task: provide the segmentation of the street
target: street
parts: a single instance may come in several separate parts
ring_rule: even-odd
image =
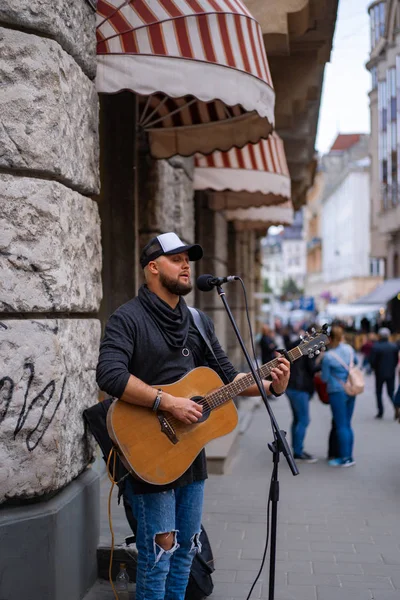
[[[400,424],[393,421],[393,411],[388,399],[384,396],[386,412],[383,421],[375,420],[375,403],[373,391],[373,376],[369,376],[365,393],[358,397],[353,421],[355,434],[354,458],[357,464],[350,468],[331,468],[326,463],[327,441],[330,425],[330,409],[314,397],[311,403],[311,421],[304,449],[320,458],[317,464],[299,464],[300,475],[293,478],[284,458],[281,459],[279,473],[280,485],[275,600],[400,600],[400,522],[399,518],[400,484]],[[262,404],[254,413],[250,426],[241,437],[239,448],[227,474],[220,476],[210,476],[206,488],[206,498],[203,522],[209,535],[215,558],[214,591],[210,599],[245,600],[260,565],[266,533],[266,502],[272,462],[267,444],[272,438],[267,414]],[[287,399],[282,397],[271,404],[281,429],[289,430],[290,413]],[[113,596],[108,583],[103,582],[91,590],[84,600],[111,600]],[[268,556],[267,563],[251,598],[268,599]],[[102,496],[102,541],[107,540],[106,490]],[[124,519],[115,507],[116,529],[124,527]]]

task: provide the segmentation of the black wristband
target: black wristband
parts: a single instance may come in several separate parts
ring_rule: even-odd
[[[162,390],[158,388],[156,397],[152,407],[152,411],[157,412],[158,409],[161,402],[162,394]]]
[[[272,382],[269,389],[269,395],[271,395],[275,397],[280,397],[283,393],[284,392],[278,393],[276,393],[272,386]]]

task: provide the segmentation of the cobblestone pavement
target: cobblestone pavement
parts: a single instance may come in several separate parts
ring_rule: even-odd
[[[382,421],[375,420],[375,407],[372,376],[367,379],[367,391],[357,398],[354,419],[355,442],[354,457],[358,464],[346,469],[329,467],[326,461],[327,441],[330,424],[330,410],[315,397],[311,403],[311,421],[304,449],[320,458],[318,464],[299,464],[300,476],[293,477],[283,457],[280,464],[280,498],[278,512],[278,533],[275,600],[400,600],[400,423],[393,421],[393,409],[385,397],[386,414]],[[266,533],[266,502],[273,457],[267,447],[272,438],[267,414],[262,404],[255,412],[249,428],[240,438],[240,447],[226,475],[209,477],[206,488],[206,498],[203,522],[209,535],[215,556],[216,568],[214,575],[215,588],[210,600],[245,600],[260,565]],[[281,429],[289,430],[291,418],[287,399],[283,397],[271,404]],[[266,565],[252,595],[252,599],[268,599],[268,556]],[[95,595],[93,591],[84,600],[112,600],[105,582]]]

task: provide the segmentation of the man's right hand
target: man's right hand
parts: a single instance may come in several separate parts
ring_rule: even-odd
[[[197,422],[202,417],[203,406],[198,404],[190,399],[182,397],[176,397],[163,392],[160,408],[172,414],[178,420],[186,424],[192,424]]]

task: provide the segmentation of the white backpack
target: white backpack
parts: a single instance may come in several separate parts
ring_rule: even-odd
[[[329,353],[348,371],[348,377],[346,382],[339,380],[342,385],[345,392],[350,396],[355,396],[362,393],[364,390],[365,384],[364,375],[358,367],[354,365],[354,359],[353,361],[354,354],[352,349],[350,348],[351,353],[350,360],[350,365],[348,365],[341,359],[339,355],[332,350],[331,349]]]

